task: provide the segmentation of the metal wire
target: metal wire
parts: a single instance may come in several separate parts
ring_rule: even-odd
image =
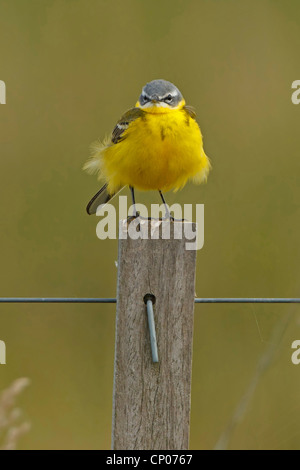
[[[28,297],[4,297],[0,299],[0,303],[116,303],[116,298],[56,298],[52,297],[50,298]]]
[[[153,307],[153,303],[152,299],[147,299],[146,303],[147,309],[148,323],[150,335],[150,339],[152,358],[153,363],[158,363],[159,361],[158,356],[158,352],[156,334],[154,316]]]
[[[64,298],[46,297],[2,297],[0,299],[0,303],[112,303],[112,304],[116,303],[116,298],[76,298],[68,297]],[[195,298],[195,303],[300,303],[300,298]]]
[[[195,298],[195,303],[300,303],[300,298]]]

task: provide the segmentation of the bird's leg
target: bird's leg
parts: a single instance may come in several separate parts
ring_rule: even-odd
[[[130,187],[131,194],[132,200],[133,210],[133,214],[132,216],[128,216],[127,219],[129,222],[134,219],[138,217],[139,216],[139,212],[137,212],[136,207],[135,198],[134,189],[131,185]]]
[[[160,189],[159,192],[159,193],[165,207],[165,215],[164,219],[167,219],[175,221],[174,220],[174,219],[170,214],[170,212],[167,204],[166,203],[165,199]]]
[[[134,189],[131,185],[130,187],[131,195],[132,199],[132,203],[133,205],[134,211],[133,215],[136,216],[136,212],[135,199]]]

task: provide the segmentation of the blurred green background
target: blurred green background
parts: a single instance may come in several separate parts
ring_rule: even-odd
[[[189,185],[179,193],[167,193],[168,203],[205,203],[205,247],[198,253],[196,291],[200,297],[299,297],[300,170],[299,141],[300,107],[291,103],[291,83],[299,78],[299,22],[300,6],[298,0],[163,0],[159,2],[109,0],[0,0],[0,79],[6,82],[8,104],[0,106],[0,268],[1,296],[34,296],[115,297],[117,241],[99,241],[95,232],[98,218],[85,215],[85,204],[99,187],[95,177],[87,176],[81,169],[89,154],[90,143],[110,132],[119,116],[135,103],[144,84],[155,78],[169,79],[180,88],[188,104],[195,106],[204,138],[205,150],[212,160],[213,170],[205,186]],[[20,397],[19,404],[33,428],[19,442],[20,449],[110,449],[115,313],[115,305],[4,305],[0,305],[0,337],[7,345],[7,365],[0,366],[0,391],[18,377],[30,377],[31,385]],[[274,349],[272,360],[256,385],[251,402],[230,436],[229,449],[300,449],[300,407],[299,402],[300,368],[291,363],[291,342],[300,338],[300,305],[195,305],[191,431],[190,443],[191,449],[212,449],[229,424],[237,406],[252,380],[258,363],[268,347]],[[155,193],[137,193],[139,202],[159,202]],[[278,337],[272,333],[284,318],[290,319]]]

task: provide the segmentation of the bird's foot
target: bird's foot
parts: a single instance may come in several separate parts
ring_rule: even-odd
[[[137,212],[136,213],[130,216],[128,216],[126,220],[127,220],[127,224],[130,224],[131,222],[141,216],[140,215],[140,214],[141,213]]]

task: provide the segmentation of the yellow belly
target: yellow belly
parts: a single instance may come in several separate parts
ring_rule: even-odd
[[[200,182],[206,178],[210,166],[209,161],[204,152],[201,133],[195,120],[181,110],[176,110],[166,113],[147,113],[144,118],[139,118],[132,122],[124,134],[124,139],[118,143],[107,147],[102,154],[102,172],[109,183],[108,190],[112,192],[125,185],[129,185],[142,190],[160,190],[164,191],[172,189],[176,190],[184,186],[188,179],[193,177]]]

